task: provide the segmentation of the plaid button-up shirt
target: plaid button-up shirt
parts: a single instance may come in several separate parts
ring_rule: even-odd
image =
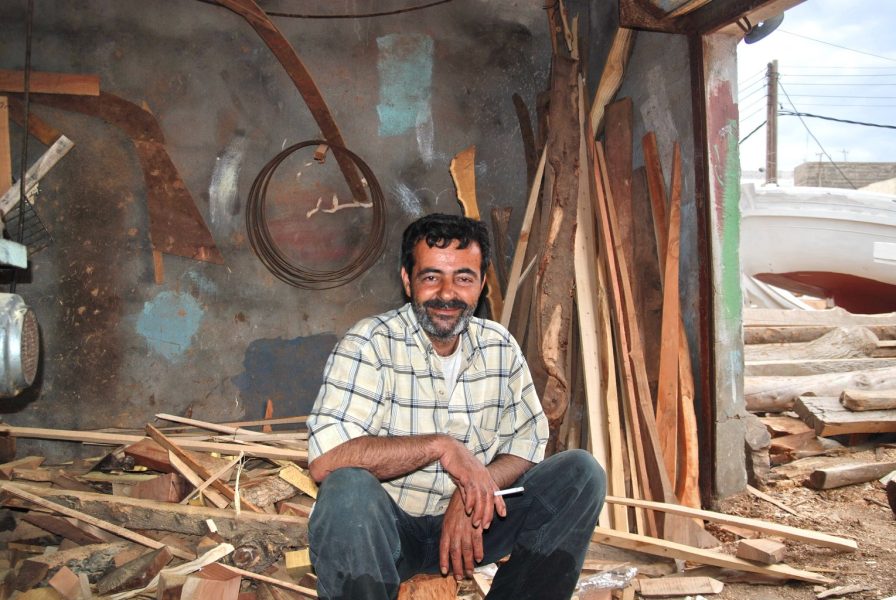
[[[401,308],[359,322],[341,340],[330,356],[324,371],[324,381],[308,420],[310,461],[342,443],[360,436],[401,436],[441,433],[455,437],[486,465],[498,454],[512,454],[536,463],[543,459],[549,429],[521,350],[506,329],[495,322],[474,318],[460,336],[461,362],[456,386],[446,386],[441,362],[408,303]],[[413,516],[443,514],[456,487],[438,461],[402,477],[382,483],[386,490],[401,508]]]

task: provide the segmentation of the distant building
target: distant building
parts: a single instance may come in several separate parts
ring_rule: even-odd
[[[796,186],[821,187],[859,189],[874,183],[890,179],[896,177],[896,162],[806,162],[796,167],[794,173],[794,181]]]

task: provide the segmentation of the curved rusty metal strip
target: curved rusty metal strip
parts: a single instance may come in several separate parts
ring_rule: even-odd
[[[215,0],[219,4],[244,18],[258,34],[273,53],[295,85],[319,127],[324,138],[334,146],[347,147],[327,105],[324,100],[319,89],[302,61],[284,36],[270,19],[263,9],[258,6],[254,0]],[[356,200],[365,201],[366,193],[360,177],[354,165],[347,157],[336,154],[335,158]]]
[[[99,96],[81,96],[58,94],[30,94],[30,102],[97,117],[124,131],[134,143],[146,183],[151,242],[155,251],[223,265],[223,257],[182,179],[164,147],[164,138],[161,128],[152,113],[131,102],[107,92],[101,92]]]

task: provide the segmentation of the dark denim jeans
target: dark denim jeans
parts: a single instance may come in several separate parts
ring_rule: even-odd
[[[496,517],[484,535],[485,565],[510,554],[510,560],[499,569],[487,598],[515,600],[531,599],[544,600],[568,598],[572,595],[606,492],[605,473],[589,452],[570,450],[550,457],[532,468],[512,485],[525,487],[524,493],[505,497],[507,518]],[[401,582],[419,573],[437,573],[442,516],[413,517],[401,510],[370,473],[363,469],[347,468],[332,472],[322,484],[309,525],[311,557],[318,579],[318,593],[322,599],[362,600],[395,599]]]

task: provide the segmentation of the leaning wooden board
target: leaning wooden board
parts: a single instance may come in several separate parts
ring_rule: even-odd
[[[794,404],[794,410],[806,424],[812,427],[818,436],[828,436],[844,434],[896,432],[896,410],[878,410],[855,412],[843,406],[838,397],[825,397],[799,396]]]

